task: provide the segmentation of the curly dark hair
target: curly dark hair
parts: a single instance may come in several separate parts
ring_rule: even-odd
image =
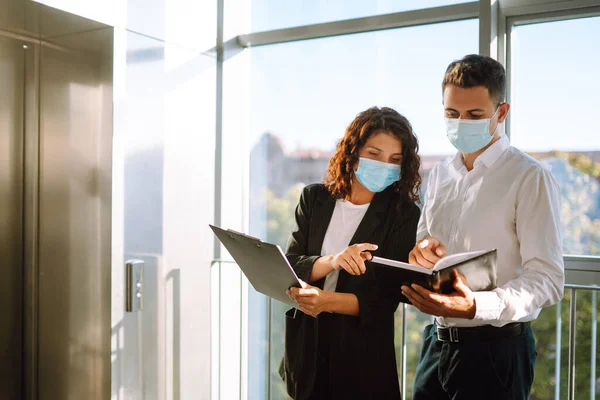
[[[340,199],[348,199],[351,192],[351,187],[354,175],[354,167],[359,159],[359,151],[365,144],[371,135],[378,131],[388,132],[401,140],[402,149],[401,179],[393,184],[394,189],[400,196],[400,206],[420,202],[420,195],[421,177],[419,173],[420,161],[418,154],[419,145],[411,125],[407,119],[392,108],[384,107],[372,107],[360,113],[347,128],[344,136],[338,144],[334,155],[330,160],[327,173],[324,180],[324,184],[333,197]]]

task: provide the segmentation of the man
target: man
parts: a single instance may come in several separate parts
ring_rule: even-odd
[[[402,286],[402,293],[421,311],[436,316],[436,323],[425,328],[423,348],[414,383],[414,399],[527,399],[532,385],[536,350],[530,322],[538,316],[541,308],[557,303],[563,296],[564,274],[560,228],[560,190],[550,172],[536,160],[511,146],[501,124],[506,120],[510,107],[504,100],[506,83],[505,71],[502,65],[489,57],[470,55],[450,64],[444,77],[442,88],[448,138],[458,151],[455,157],[434,167],[429,177],[425,202],[417,233],[417,243],[409,257],[409,262],[430,268],[443,255],[468,251],[498,249],[497,289],[485,292],[472,292],[457,275],[454,284],[456,291],[450,295],[437,295],[417,285]]]

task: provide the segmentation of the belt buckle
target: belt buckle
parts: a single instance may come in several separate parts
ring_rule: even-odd
[[[459,341],[458,329],[455,327],[449,327],[450,338],[450,342],[456,343],[460,342]]]
[[[458,328],[454,327],[446,327],[436,326],[437,333],[438,335],[438,340],[440,337],[440,332],[446,329],[449,334],[449,338],[448,342],[454,343],[458,343],[459,341]]]

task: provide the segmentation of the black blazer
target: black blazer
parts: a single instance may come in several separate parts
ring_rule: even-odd
[[[366,274],[353,276],[340,269],[336,292],[355,293],[359,302],[359,317],[331,313],[332,337],[329,358],[330,369],[329,384],[334,399],[400,399],[400,395],[394,345],[394,314],[401,297],[401,283],[396,281],[388,268],[368,262]],[[414,204],[398,211],[398,196],[391,187],[380,193],[376,194],[350,243],[371,243],[379,245],[375,255],[407,262],[409,251],[414,247],[420,211]],[[318,184],[305,187],[296,210],[296,227],[291,236],[286,255],[299,278],[308,282],[314,262],[320,257],[323,242],[336,202],[323,185]],[[317,342],[319,334],[319,320],[292,308],[285,315],[285,350],[280,373],[286,384],[288,395],[297,400],[304,400],[310,396],[315,380],[317,365]],[[311,284],[322,289],[325,278]]]

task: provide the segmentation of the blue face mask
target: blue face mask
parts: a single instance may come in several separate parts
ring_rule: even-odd
[[[382,191],[395,182],[400,180],[400,165],[381,162],[366,158],[360,157],[358,167],[355,173],[358,180],[369,191],[377,193]]]
[[[490,133],[490,123],[498,111],[499,107],[491,118],[478,120],[469,120],[445,118],[447,136],[450,141],[459,152],[466,153],[473,153],[479,151],[490,143],[495,133]]]

